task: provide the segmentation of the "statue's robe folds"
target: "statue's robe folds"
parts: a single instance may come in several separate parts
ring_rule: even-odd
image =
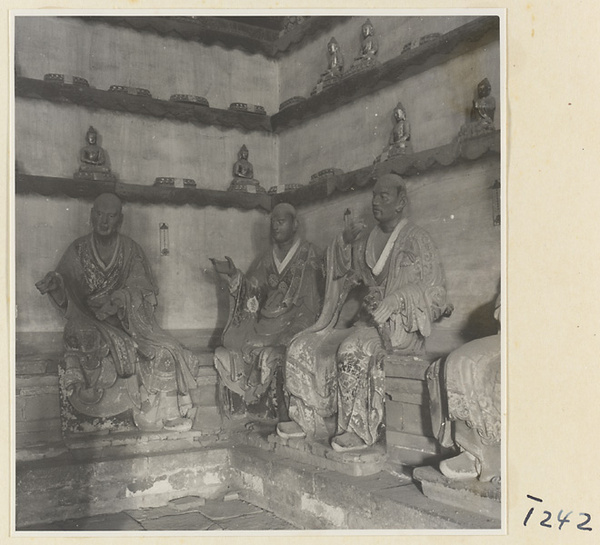
[[[214,363],[223,383],[232,391],[242,396],[247,404],[256,403],[268,389],[278,368],[282,366],[287,345],[293,336],[315,322],[321,306],[322,260],[318,249],[309,242],[297,240],[281,263],[272,250],[265,253],[254,262],[245,275],[238,270],[228,281],[232,300],[228,322],[223,334],[222,345],[215,352]]]
[[[140,246],[127,236],[119,234],[115,251],[109,263],[105,264],[100,258],[94,244],[93,234],[78,239],[69,246],[57,268],[60,288],[50,293],[52,300],[64,314],[67,320],[64,335],[66,369],[61,381],[67,390],[73,390],[69,401],[83,414],[94,416],[113,416],[133,407],[138,427],[161,428],[163,419],[177,418],[177,396],[188,396],[189,390],[197,386],[193,374],[197,365],[197,358],[158,326],[154,318],[157,290],[146,258]],[[121,302],[116,313],[98,318],[95,313],[107,302],[116,299]],[[174,399],[169,403],[164,399],[167,394]]]
[[[423,351],[425,338],[431,333],[431,326],[447,309],[444,272],[434,243],[423,229],[402,220],[391,235],[380,256],[375,256],[375,238],[382,235],[378,226],[361,236],[351,245],[345,244],[341,235],[334,240],[327,253],[327,284],[323,310],[316,324],[296,337],[289,346],[286,362],[286,388],[290,394],[290,417],[299,424],[309,436],[319,437],[328,434],[324,419],[337,414],[338,431],[353,431],[368,445],[375,444],[384,414],[385,373],[383,367],[384,355],[391,350],[400,354],[416,354]],[[398,306],[384,325],[375,326],[364,309],[352,328],[336,329],[339,314],[350,290],[359,283],[364,290],[363,304],[375,305],[384,298],[392,296]]]
[[[487,481],[500,475],[501,457],[500,451],[501,435],[501,351],[500,334],[469,342],[449,354],[443,367],[442,380],[440,380],[440,362],[434,363],[428,372],[428,383],[432,407],[432,419],[434,430],[438,430],[438,439],[444,447],[456,446],[472,455],[475,459],[480,480]],[[450,425],[454,421],[454,434]]]

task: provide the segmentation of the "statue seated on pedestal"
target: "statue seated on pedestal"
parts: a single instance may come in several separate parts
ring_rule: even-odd
[[[344,65],[344,59],[339,45],[335,37],[332,37],[327,45],[328,61],[328,69],[321,74],[316,86],[315,86],[311,92],[311,96],[317,94],[340,81],[342,76]]]
[[[157,325],[154,315],[158,290],[154,282],[149,265],[141,247],[130,238],[118,232],[123,218],[120,199],[112,194],[102,194],[95,200],[91,213],[92,233],[77,239],[69,246],[55,270],[35,285],[41,294],[47,294],[67,320],[64,332],[65,359],[61,377],[61,388],[77,412],[94,417],[111,417],[132,409],[134,424],[142,430],[156,431],[162,429],[186,430],[191,428],[194,411],[189,392],[196,387],[194,375],[198,362],[196,357]]]
[[[86,134],[87,145],[82,148],[79,153],[79,160],[80,164],[79,169],[74,175],[74,178],[94,180],[113,180],[115,177],[108,165],[106,153],[97,143],[97,132],[91,125]]]
[[[355,58],[353,63],[346,75],[348,76],[353,74],[359,72],[379,66],[379,62],[376,58],[378,50],[378,43],[373,26],[369,19],[367,19],[361,28],[361,35],[362,37],[359,55]]]
[[[469,342],[450,353],[441,374],[438,361],[429,369],[428,376],[434,431],[439,430],[438,438],[443,447],[454,447],[460,451],[456,456],[442,461],[439,465],[440,472],[449,479],[454,480],[477,479],[484,482],[499,481],[501,474],[501,369],[500,334]],[[500,301],[498,296],[495,317],[499,319]],[[441,401],[447,398],[447,404]],[[445,378],[440,381],[440,374]]]
[[[496,104],[494,97],[490,96],[491,92],[491,86],[489,80],[486,78],[477,85],[477,99],[473,100],[473,106],[471,112],[471,120],[462,126],[459,133],[459,139],[473,138],[490,132],[495,130],[494,123],[494,119]]]
[[[374,163],[380,162],[382,158],[386,160],[398,155],[404,155],[412,153],[412,145],[410,141],[411,133],[410,125],[406,118],[406,112],[401,102],[398,102],[393,112],[395,124],[389,136],[388,144],[379,156],[375,159]]]
[[[266,190],[261,186],[259,181],[254,179],[254,173],[253,166],[248,160],[249,152],[246,146],[243,144],[238,153],[238,160],[234,163],[233,170],[233,175],[234,177],[231,182],[229,188],[230,191],[240,191],[265,192]]]
[[[290,393],[289,414],[292,422],[278,424],[277,433],[283,437],[332,437],[331,420],[337,416],[337,433],[331,440],[331,447],[339,452],[361,450],[375,445],[382,438],[385,390],[384,356],[391,351],[400,354],[418,354],[424,350],[424,341],[431,331],[431,324],[448,311],[444,273],[435,244],[424,230],[409,222],[405,215],[407,200],[406,189],[399,175],[387,174],[378,179],[373,189],[372,210],[376,226],[368,231],[364,224],[354,223],[349,210],[345,215],[345,230],[334,239],[327,252],[327,284],[323,310],[315,325],[297,335],[290,344],[286,359],[286,390]],[[340,327],[338,317],[349,292],[355,286],[363,292],[358,296],[362,306],[351,327]]]
[[[318,248],[298,236],[298,223],[295,210],[291,205],[282,203],[275,206],[271,214],[271,238],[274,246],[256,259],[246,274],[237,269],[230,258],[223,260],[211,259],[216,270],[226,281],[231,298],[229,319],[223,334],[222,345],[215,351],[214,362],[222,383],[230,391],[241,397],[244,403],[243,410],[252,405],[259,411],[257,404],[261,403],[268,415],[286,419],[287,410],[283,392],[282,368],[288,343],[294,335],[314,323],[321,306],[322,264]],[[275,389],[269,388],[274,381]]]

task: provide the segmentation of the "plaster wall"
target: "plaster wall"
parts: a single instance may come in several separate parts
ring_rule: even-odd
[[[453,315],[436,323],[427,342],[427,351],[448,352],[469,340],[496,333],[497,327],[493,319],[493,304],[499,288],[500,274],[500,227],[493,225],[491,186],[500,175],[499,160],[495,158],[440,169],[406,179],[409,202],[407,214],[411,221],[427,230],[439,249],[446,276],[448,296],[455,308]],[[363,190],[331,198],[326,202],[300,208],[299,217],[308,238],[324,248],[342,228],[344,211],[350,207],[354,218],[363,220],[368,227],[375,225],[370,208],[371,190]]]
[[[52,103],[40,100],[19,98],[17,102],[15,124],[16,158],[20,170],[27,174],[70,177],[79,168],[78,151],[86,144],[85,137],[88,127],[93,124],[99,134],[99,143],[107,152],[112,170],[120,181],[151,186],[157,176],[189,177],[196,180],[198,187],[223,190],[227,189],[232,178],[232,169],[240,147],[244,144],[248,147],[255,174],[265,189],[277,184],[278,146],[272,134],[257,132],[245,133],[235,130],[224,130],[219,127],[200,127],[192,124],[103,110],[94,110]]]
[[[327,44],[331,37],[335,37],[341,49],[345,62],[345,70],[349,69],[355,57],[359,54],[361,43],[361,28],[367,16],[357,16],[336,25],[326,34],[320,35],[318,39],[306,42],[304,46],[281,58],[279,67],[280,81],[279,103],[293,96],[310,96],[310,92],[317,82],[320,74],[326,70],[328,65]],[[384,17],[370,17],[379,43],[378,60],[382,63],[398,56],[406,43],[416,40],[425,35],[436,32],[442,34],[454,29],[474,19],[474,16],[416,16],[412,17],[398,16],[386,16]]]
[[[393,109],[400,100],[407,111],[407,117],[411,127],[411,141],[415,152],[421,151],[450,143],[457,135],[462,124],[469,119],[472,100],[475,96],[477,83],[487,76],[490,81],[493,95],[497,100],[496,121],[501,119],[500,103],[499,46],[497,42],[476,49],[457,58],[345,105],[283,132],[279,136],[280,162],[280,179],[288,183],[308,183],[312,174],[329,167],[340,168],[346,172],[370,165],[387,144],[389,136],[394,125]]]
[[[228,50],[218,46],[208,46],[193,42],[96,22],[88,22],[74,17],[32,17],[20,16],[15,19],[15,39],[16,69],[19,76],[42,79],[45,73],[64,73],[86,78],[92,87],[106,90],[112,85],[125,85],[149,89],[154,98],[168,100],[171,94],[180,93],[204,96],[214,108],[227,109],[231,102],[239,101],[262,105],[270,114],[278,109],[276,88],[272,85],[277,78],[277,61],[257,54],[251,55],[239,50]]]
[[[215,278],[209,258],[230,255],[241,269],[246,269],[256,254],[268,246],[268,216],[258,211],[242,211],[235,209],[202,208],[131,204],[124,205],[124,219],[121,232],[131,237],[142,246],[150,263],[159,289],[157,316],[158,323],[165,329],[211,329],[224,326],[227,318],[227,294]],[[33,285],[57,265],[63,253],[72,241],[90,231],[89,218],[91,203],[69,198],[17,195],[15,202],[16,224],[16,271],[17,331],[62,331],[65,322],[49,299],[40,295]],[[159,222],[166,222],[169,226],[170,255],[160,257],[159,238]]]

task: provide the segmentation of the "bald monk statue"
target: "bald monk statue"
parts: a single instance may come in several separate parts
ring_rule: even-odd
[[[215,351],[214,363],[222,382],[229,390],[242,397],[246,406],[256,404],[266,393],[277,374],[280,380],[275,379],[275,414],[282,419],[287,413],[282,386],[281,372],[287,345],[295,334],[313,324],[320,310],[321,303],[322,263],[319,250],[312,244],[301,239],[298,233],[299,225],[294,207],[284,202],[275,206],[271,214],[271,231],[272,248],[257,258],[244,275],[227,256],[225,260],[211,259],[216,270],[226,282],[231,296],[230,314],[222,339],[222,345]]]
[[[65,371],[61,378],[62,386],[74,408],[85,415],[100,417],[114,416],[132,408],[135,423],[139,429],[156,431],[163,428],[179,430],[191,429],[193,410],[189,391],[196,387],[194,376],[198,363],[196,357],[157,325],[154,315],[158,291],[142,248],[130,238],[119,233],[123,218],[121,201],[114,194],[102,194],[94,202],[91,213],[92,232],[76,240],[69,246],[55,270],[48,273],[36,286],[41,294],[47,294],[68,321],[64,329]]]
[[[446,298],[445,278],[438,251],[428,233],[410,222],[406,216],[407,194],[401,176],[386,174],[378,179],[373,189],[372,210],[376,225],[369,231],[346,214],[344,231],[332,241],[327,254],[327,282],[323,311],[314,326],[296,336],[290,344],[286,358],[286,388],[290,395],[290,422],[278,423],[277,432],[282,437],[332,437],[331,420],[337,414],[337,430],[331,441],[332,448],[338,452],[360,450],[374,445],[381,436],[384,416],[385,376],[382,359],[391,351],[402,355],[423,353],[425,338],[430,334],[432,324],[449,310]],[[350,328],[339,328],[338,317],[350,290],[357,291],[363,307]]]

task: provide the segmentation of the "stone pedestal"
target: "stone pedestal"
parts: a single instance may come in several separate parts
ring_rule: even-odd
[[[501,520],[501,488],[499,483],[489,482],[481,482],[475,478],[466,480],[450,480],[432,467],[422,467],[414,469],[413,478],[420,483],[424,494],[434,500],[497,520]]]
[[[391,354],[385,357],[386,389],[386,431],[388,455],[391,461],[410,466],[423,465],[443,456],[444,452],[435,437],[431,422],[429,398],[426,380],[426,372],[431,363],[437,359],[439,355],[405,356]]]

